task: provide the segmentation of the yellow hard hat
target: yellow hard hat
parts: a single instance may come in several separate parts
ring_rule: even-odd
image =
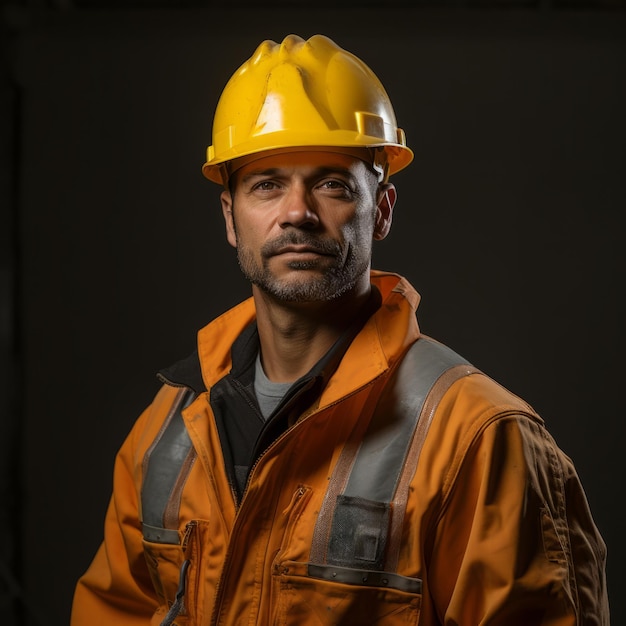
[[[229,174],[229,162],[263,152],[329,148],[349,151],[371,149],[371,163],[378,169],[385,168],[381,177],[385,179],[408,165],[413,160],[413,152],[407,147],[404,131],[398,127],[390,100],[382,84],[369,67],[353,54],[341,48],[325,35],[315,35],[306,41],[295,35],[288,35],[280,45],[269,39],[260,44],[253,56],[238,69],[225,86],[217,105],[213,125],[213,144],[207,148],[207,160],[201,170],[209,180],[226,185]]]

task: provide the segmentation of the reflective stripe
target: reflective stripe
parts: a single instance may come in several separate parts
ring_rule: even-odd
[[[179,543],[178,524],[178,510],[182,488],[190,467],[195,457],[195,452],[185,426],[182,416],[183,409],[190,405],[197,395],[191,389],[183,388],[178,395],[162,430],[146,454],[144,461],[144,477],[141,494],[142,508],[142,527],[144,540],[163,543]]]
[[[347,484],[344,490],[344,495],[385,502],[391,501],[403,463],[425,399],[432,386],[443,372],[455,365],[468,363],[448,347],[423,337],[413,344],[403,359],[396,373],[394,382],[386,387],[377,406],[384,408],[376,411],[368,428],[367,434],[360,447]],[[394,420],[386,410],[392,407],[394,412]]]
[[[382,393],[364,437],[359,445],[346,445],[331,478],[315,529],[310,560],[312,564],[327,564],[381,571],[396,565],[399,542],[395,536],[390,536],[390,527],[395,535],[399,535],[406,504],[409,479],[403,475],[407,467],[413,473],[437,403],[450,384],[461,377],[478,371],[454,351],[430,338],[422,336],[409,349]],[[437,391],[437,399],[428,398],[434,387]],[[423,412],[429,413],[418,429]],[[316,568],[310,566],[311,576]]]

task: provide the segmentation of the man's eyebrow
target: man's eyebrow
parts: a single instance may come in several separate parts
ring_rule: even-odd
[[[321,176],[333,174],[339,174],[349,178],[355,178],[350,168],[343,166],[325,166],[317,169],[315,173],[316,175]]]
[[[322,166],[314,168],[305,178],[318,178],[324,176],[335,174],[344,176],[351,179],[355,178],[352,172],[348,167],[338,165],[336,166]],[[246,181],[254,177],[271,176],[279,176],[288,168],[272,167],[251,170],[242,175],[241,180]]]
[[[280,168],[267,168],[263,169],[257,169],[249,171],[240,177],[243,182],[244,181],[257,176],[275,176],[280,172]]]

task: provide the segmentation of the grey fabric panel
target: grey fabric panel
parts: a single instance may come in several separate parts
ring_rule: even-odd
[[[469,363],[447,346],[422,336],[408,351],[394,376],[394,380],[383,393],[366,436],[360,447],[347,484],[344,490],[345,495],[383,502],[391,501],[424,401],[436,380],[447,370],[455,365]]]
[[[142,522],[146,529],[164,528],[164,514],[174,487],[192,445],[182,417],[182,410],[192,402],[196,395],[192,390],[186,391],[168,425],[152,451],[148,463],[142,487]]]

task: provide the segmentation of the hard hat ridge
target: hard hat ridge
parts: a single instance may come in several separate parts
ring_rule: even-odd
[[[327,147],[337,149],[382,148],[389,174],[395,173],[410,163],[414,155],[407,146],[402,129],[398,128],[394,112],[385,89],[369,67],[354,55],[341,48],[325,35],[315,35],[306,41],[297,35],[287,35],[280,44],[270,40],[263,41],[249,60],[238,69],[225,86],[217,106],[213,126],[213,144],[207,148],[207,160],[203,167],[204,176],[215,182],[227,183],[230,162],[266,151],[287,151]]]

